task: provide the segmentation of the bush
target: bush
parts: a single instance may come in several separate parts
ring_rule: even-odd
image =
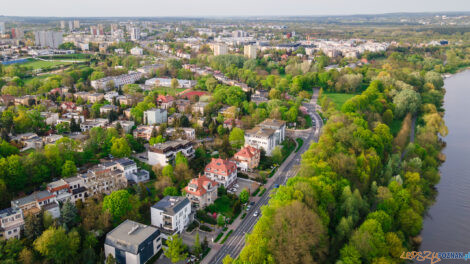
[[[266,188],[263,187],[261,192],[260,192],[258,196],[260,196],[260,197],[266,192]]]
[[[261,187],[258,187],[252,194],[252,196],[256,196],[259,192]]]
[[[188,226],[187,231],[190,232],[196,228],[196,227],[200,227],[199,226],[198,222],[194,221]]]
[[[200,230],[208,232],[212,232],[212,230],[209,226],[203,225],[202,224],[199,228]]]
[[[214,242],[218,242],[220,239],[224,234],[224,232],[220,232],[214,241]]]
[[[217,224],[217,220],[208,215],[207,214],[205,211],[199,210],[196,213],[196,217],[200,220],[214,225]]]
[[[226,241],[233,231],[234,230],[230,230],[226,235],[221,242],[222,245],[225,241]]]

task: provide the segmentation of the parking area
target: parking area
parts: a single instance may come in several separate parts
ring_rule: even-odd
[[[236,194],[237,195],[239,195],[240,194],[242,190],[247,189],[252,193],[254,191],[260,186],[260,183],[248,179],[240,178],[238,177],[236,182],[227,190],[230,192],[232,192]]]

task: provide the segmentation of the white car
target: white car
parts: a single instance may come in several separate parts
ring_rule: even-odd
[[[239,188],[239,185],[237,184],[234,185],[235,188]]]
[[[253,215],[254,217],[258,217],[259,214],[257,210]]]

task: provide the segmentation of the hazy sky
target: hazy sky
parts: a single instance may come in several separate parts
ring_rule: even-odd
[[[336,0],[0,0],[0,15],[13,16],[143,16],[232,16],[313,15],[356,14],[361,14],[401,12],[428,12],[451,11],[470,11],[470,0]]]

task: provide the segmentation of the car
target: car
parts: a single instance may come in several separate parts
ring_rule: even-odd
[[[234,188],[239,188],[239,186],[240,185],[236,184],[235,183]]]
[[[256,205],[255,204],[255,202],[253,200],[251,203],[250,201],[250,206]]]
[[[246,208],[247,212],[248,211],[252,208],[251,207],[249,204]]]
[[[274,188],[279,188],[279,184],[275,184]]]
[[[253,215],[255,217],[257,217],[259,214],[257,210]]]

